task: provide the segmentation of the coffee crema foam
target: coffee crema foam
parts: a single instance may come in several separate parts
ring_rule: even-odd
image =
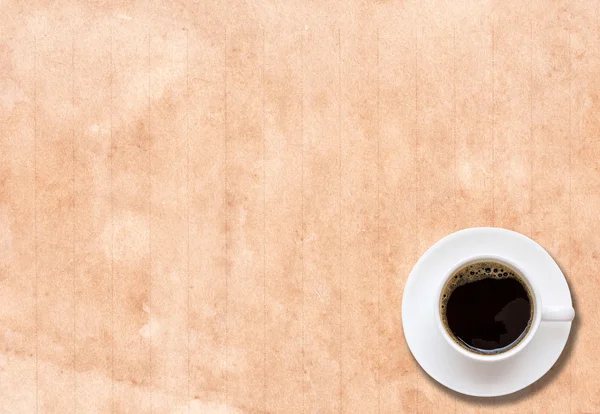
[[[517,345],[526,335],[529,330],[534,314],[534,301],[531,293],[531,289],[520,274],[509,266],[502,263],[488,260],[478,262],[470,263],[456,270],[443,287],[439,305],[439,312],[445,329],[452,338],[460,345],[473,352],[489,355],[503,352]],[[455,335],[450,327],[446,312],[448,304],[453,292],[459,287],[475,282],[481,281],[486,279],[504,280],[513,279],[521,284],[526,294],[530,307],[529,319],[526,326],[521,334],[515,341],[504,347],[492,350],[482,350],[467,344]]]

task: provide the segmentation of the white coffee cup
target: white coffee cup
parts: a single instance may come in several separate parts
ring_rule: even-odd
[[[475,255],[461,261],[449,270],[439,287],[436,293],[435,314],[438,328],[445,339],[455,351],[470,359],[485,362],[494,362],[508,359],[516,355],[524,349],[534,337],[541,323],[569,322],[573,320],[575,313],[573,307],[569,306],[561,307],[544,307],[539,293],[539,289],[518,266],[508,258],[494,255]],[[459,269],[467,264],[481,261],[493,261],[503,263],[517,271],[526,283],[533,297],[534,305],[534,313],[532,322],[524,338],[515,346],[503,352],[489,355],[476,353],[461,346],[449,335],[443,323],[439,305],[444,287],[449,278]]]

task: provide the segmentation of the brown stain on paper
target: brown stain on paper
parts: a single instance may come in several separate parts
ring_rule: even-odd
[[[73,3],[68,6],[8,1],[0,12],[0,360],[0,412],[449,412],[600,412],[600,360],[595,346],[600,334],[600,310],[593,275],[599,264],[597,211],[600,204],[600,95],[599,16],[596,4],[583,1],[527,4],[469,1],[462,3],[357,0],[352,2],[228,2]],[[400,313],[402,291],[413,264],[432,243],[455,230],[475,226],[499,226],[519,231],[539,241],[560,263],[573,293],[578,318],[566,350],[551,372],[539,382],[511,396],[483,400],[457,395],[431,380],[414,361],[404,341]]]

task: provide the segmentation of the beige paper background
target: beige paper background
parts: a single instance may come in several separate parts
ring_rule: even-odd
[[[82,2],[6,1],[0,9],[0,412],[84,412],[209,412],[600,413],[600,312],[597,270],[600,266],[600,84],[599,3],[591,1],[378,1]],[[485,224],[517,230],[539,241],[563,267],[574,297],[577,318],[567,350],[550,373],[533,386],[508,397],[484,400],[462,397],[436,384],[416,365],[404,341],[400,315],[401,296],[408,273],[419,256],[436,240],[458,229]]]

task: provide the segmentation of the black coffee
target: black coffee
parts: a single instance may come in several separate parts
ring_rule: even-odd
[[[497,354],[508,350],[518,344],[528,331],[534,314],[533,302],[529,287],[517,271],[502,263],[490,261],[470,263],[456,271],[444,286],[440,303],[440,310],[443,322],[448,333],[458,344],[471,351],[482,354]]]

